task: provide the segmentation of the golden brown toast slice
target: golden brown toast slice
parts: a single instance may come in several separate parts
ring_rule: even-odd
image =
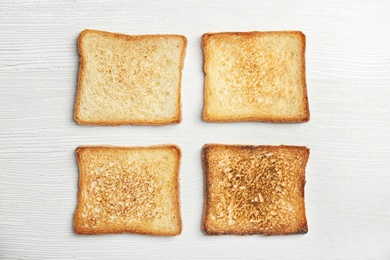
[[[94,146],[77,147],[76,152],[79,169],[79,180],[78,203],[74,218],[74,226],[76,233],[83,234],[131,233],[161,236],[171,236],[180,235],[182,228],[179,192],[179,170],[181,154],[180,148],[174,145],[162,145],[147,147],[116,147]]]
[[[205,144],[202,153],[203,164],[205,175],[205,197],[202,230],[208,235],[222,235],[226,234],[247,235],[257,234],[268,235],[283,235],[301,233],[307,233],[308,229],[305,211],[304,195],[305,177],[305,170],[309,155],[309,148],[297,146],[266,146]]]
[[[181,79],[187,40],[183,35],[139,35],[135,36],[92,30],[85,30],[80,33],[78,40],[78,46],[80,57],[80,63],[78,85],[74,114],[74,118],[79,124],[100,125],[120,125],[124,124],[155,125],[178,123],[181,121]]]
[[[203,34],[202,43],[204,58],[204,69],[205,75],[203,120],[211,122],[261,121],[266,122],[301,122],[308,121],[310,117],[306,86],[305,69],[305,35],[298,31],[281,31],[277,32],[215,33]]]

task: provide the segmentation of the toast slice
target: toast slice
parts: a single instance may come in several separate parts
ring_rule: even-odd
[[[300,122],[309,121],[310,117],[305,76],[305,35],[298,31],[277,31],[271,32],[221,33],[212,33],[204,34],[202,38],[202,44],[204,55],[204,69],[205,75],[203,120],[210,122],[227,122],[250,121],[277,122],[285,123],[290,122]]]
[[[179,170],[181,154],[180,148],[174,145],[163,145],[147,147],[115,147],[93,146],[77,147],[76,152],[79,169],[79,180],[78,203],[74,217],[74,227],[76,233],[81,234],[129,233],[162,236],[175,236],[181,233],[182,228],[179,193]]]
[[[176,35],[141,35],[135,36],[92,30],[83,30],[78,37],[78,48],[80,56],[80,63],[77,94],[74,112],[74,118],[79,124],[96,125],[121,125],[125,124],[152,125],[171,124],[181,122],[181,79],[187,40],[184,36]]]
[[[309,148],[297,146],[266,146],[205,144],[202,151],[203,164],[205,175],[205,194],[203,222],[202,229],[206,235],[223,235],[227,234],[244,235],[260,234],[265,235],[282,235],[307,233],[308,229],[305,211],[304,195],[305,177],[305,169],[309,155]]]

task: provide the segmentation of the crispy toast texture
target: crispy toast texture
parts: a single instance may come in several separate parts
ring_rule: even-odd
[[[119,147],[97,146],[81,146],[76,149],[77,158],[79,169],[79,180],[78,203],[74,217],[74,227],[76,233],[81,234],[129,233],[162,236],[175,236],[181,234],[182,226],[180,209],[179,172],[181,153],[180,148],[174,145],[161,145],[148,147]]]
[[[205,196],[202,229],[206,235],[224,235],[228,234],[241,235],[251,235],[255,234],[268,235],[282,235],[307,233],[308,229],[305,210],[304,194],[305,178],[305,170],[309,155],[309,149],[301,146],[262,146],[240,145],[206,144],[202,150],[202,155],[205,180]]]
[[[210,122],[225,122],[254,121],[288,123],[309,121],[310,116],[307,92],[305,70],[305,35],[299,31],[277,31],[273,32],[243,32],[209,33],[202,35],[202,45],[204,56],[204,69],[205,75],[203,120]]]

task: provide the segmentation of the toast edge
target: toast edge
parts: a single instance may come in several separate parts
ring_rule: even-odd
[[[304,111],[303,115],[298,119],[302,120],[299,122],[308,122],[310,119],[310,111],[309,107],[308,94],[306,76],[306,37],[304,33],[300,31],[296,31],[296,32],[300,37],[301,44],[302,48],[301,52],[302,52],[301,58],[302,68],[302,73],[303,91],[303,95],[304,103],[303,101],[304,106],[303,111]]]
[[[76,98],[75,102],[73,119],[80,125],[93,125],[108,126],[131,125],[157,125],[178,124],[182,122],[182,104],[181,99],[182,77],[182,71],[184,67],[184,63],[186,54],[186,49],[188,44],[188,40],[185,36],[177,34],[163,34],[129,35],[104,31],[88,29],[85,29],[79,33],[77,44],[78,44],[79,62],[78,78],[77,85]],[[180,38],[183,44],[181,51],[180,59],[179,64],[179,79],[178,94],[177,107],[175,115],[171,118],[163,120],[157,120],[152,122],[148,122],[136,120],[132,120],[117,122],[97,121],[91,120],[87,120],[80,117],[80,110],[81,96],[84,88],[81,83],[83,78],[84,78],[84,74],[86,63],[84,56],[84,51],[82,47],[82,41],[87,33],[98,33],[102,35],[111,36],[118,38],[124,38],[126,39],[136,37],[163,36],[172,37],[176,37]]]
[[[212,235],[213,233],[209,230],[208,225],[209,219],[208,221],[209,211],[209,202],[210,198],[209,187],[209,180],[208,176],[209,176],[208,170],[209,172],[209,166],[207,155],[208,149],[209,151],[210,144],[204,144],[201,151],[202,166],[203,170],[204,190],[204,198],[203,213],[201,231],[206,235]]]
[[[182,35],[175,35],[179,37],[180,37],[183,43],[183,47],[181,48],[181,52],[179,64],[179,78],[178,85],[179,83],[178,90],[177,110],[176,114],[178,115],[172,120],[171,124],[178,124],[182,122],[182,103],[181,99],[182,85],[182,77],[184,66],[185,59],[187,46],[188,45],[188,41],[186,37]]]
[[[78,234],[90,234],[90,232],[83,227],[81,223],[81,207],[83,200],[81,193],[83,189],[84,185],[83,186],[84,180],[84,174],[85,176],[82,166],[82,162],[81,155],[86,147],[77,147],[75,151],[79,174],[78,179],[77,205],[76,208],[74,215],[74,231]]]
[[[94,235],[115,234],[119,234],[124,233],[145,235],[156,236],[177,236],[181,234],[182,230],[181,201],[180,203],[180,168],[182,152],[180,146],[173,144],[159,144],[161,145],[145,146],[134,146],[130,147],[120,146],[98,145],[92,145],[90,146],[86,145],[78,146],[75,151],[79,170],[79,175],[77,199],[77,205],[75,210],[73,223],[75,233],[82,235]],[[85,149],[140,149],[138,148],[146,149],[153,149],[158,148],[169,149],[175,152],[175,157],[176,161],[174,174],[175,174],[174,192],[175,208],[175,215],[177,222],[178,228],[178,232],[144,232],[137,230],[132,229],[114,230],[106,229],[108,230],[97,230],[99,231],[89,230],[84,228],[81,223],[81,218],[82,220],[80,209],[83,199],[81,195],[84,185],[84,181],[85,175],[82,169],[82,164],[81,155]]]
[[[284,145],[248,145],[228,144],[224,144],[211,143],[203,145],[202,150],[202,163],[204,174],[204,203],[202,225],[202,232],[206,235],[237,235],[241,236],[258,235],[268,236],[279,235],[285,235],[304,234],[308,233],[308,227],[306,213],[305,196],[306,172],[306,168],[310,153],[310,149],[306,146]],[[208,177],[208,169],[207,150],[213,147],[236,148],[240,149],[245,148],[249,148],[253,149],[262,147],[263,148],[275,148],[273,149],[281,148],[298,149],[302,155],[303,161],[301,169],[303,170],[303,174],[301,176],[302,193],[303,205],[302,224],[301,222],[297,231],[293,232],[259,232],[255,230],[248,232],[228,231],[230,232],[220,231],[215,231],[208,228],[209,200],[209,189],[208,189],[210,181]]]
[[[208,108],[208,74],[207,70],[208,60],[207,42],[210,37],[213,34],[209,33],[206,33],[202,35],[201,40],[201,44],[203,56],[203,70],[204,74],[203,101],[203,108],[202,117],[205,122],[213,122],[213,119],[209,117]]]
[[[176,160],[174,174],[175,174],[174,179],[174,193],[173,198],[175,201],[175,215],[177,223],[176,224],[178,228],[177,232],[170,232],[157,234],[160,236],[177,236],[181,234],[183,228],[182,223],[181,209],[180,190],[180,171],[182,152],[180,147],[176,145],[170,144],[169,144],[167,145],[153,146],[156,147],[161,147],[169,149],[175,152],[175,158]]]
[[[81,118],[80,117],[80,110],[81,96],[83,91],[83,87],[81,83],[84,76],[85,65],[84,52],[82,46],[82,41],[84,37],[84,35],[90,31],[90,30],[86,29],[79,33],[77,40],[79,59],[78,79],[77,84],[76,97],[74,109],[74,113],[73,117],[75,121],[79,124],[83,124],[85,121]]]

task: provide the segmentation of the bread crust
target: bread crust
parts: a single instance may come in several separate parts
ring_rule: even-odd
[[[79,66],[78,79],[78,85],[77,89],[75,105],[74,110],[74,119],[78,124],[83,125],[96,125],[107,126],[130,125],[154,125],[177,124],[181,123],[182,119],[181,86],[182,88],[182,72],[184,65],[184,58],[185,58],[188,41],[186,37],[182,35],[172,34],[161,34],[139,35],[129,35],[104,31],[97,30],[85,29],[79,34],[78,39]],[[82,81],[85,76],[85,69],[86,65],[85,52],[81,44],[86,34],[93,33],[103,35],[101,36],[112,37],[118,39],[132,40],[137,39],[139,40],[151,37],[176,37],[180,38],[183,42],[183,48],[181,49],[181,53],[179,65],[179,80],[177,104],[177,108],[176,117],[169,120],[156,120],[152,122],[132,119],[130,120],[121,120],[120,122],[110,121],[102,120],[104,121],[90,120],[86,120],[80,117],[80,108],[81,96],[84,90],[84,85],[83,87]]]
[[[306,77],[305,52],[306,52],[306,37],[304,33],[300,31],[267,31],[263,32],[257,31],[252,31],[248,32],[231,32],[209,33],[202,34],[202,48],[204,60],[203,70],[205,75],[204,82],[204,103],[202,116],[204,121],[209,122],[217,122],[221,123],[228,122],[259,122],[282,123],[293,123],[308,122],[310,119],[310,113],[308,99]],[[280,117],[260,115],[250,116],[237,116],[231,115],[226,118],[222,118],[208,113],[208,109],[210,100],[209,93],[210,84],[208,81],[207,61],[211,58],[207,51],[208,45],[208,40],[211,38],[218,38],[226,36],[236,36],[254,38],[260,35],[275,34],[275,33],[288,35],[291,34],[298,35],[300,39],[301,51],[301,66],[302,72],[301,76],[303,97],[304,101],[303,113],[301,116],[285,118],[287,117]]]
[[[123,233],[139,234],[157,236],[176,236],[181,234],[182,229],[182,225],[180,201],[180,179],[179,175],[180,169],[180,160],[182,153],[179,146],[172,144],[168,144],[164,145],[144,146],[125,147],[123,146],[78,146],[75,151],[79,170],[80,171],[78,184],[77,205],[74,216],[74,229],[77,234],[86,235],[116,234]],[[113,149],[117,151],[130,149],[135,150],[143,149],[157,150],[155,149],[169,150],[174,152],[176,157],[174,182],[172,185],[174,209],[175,220],[178,227],[176,231],[156,230],[150,231],[146,228],[124,226],[114,227],[108,227],[104,229],[96,229],[85,228],[83,224],[82,209],[81,207],[84,203],[84,197],[82,193],[85,189],[87,175],[83,173],[83,162],[81,159],[81,154],[86,150],[92,150],[90,149],[103,150],[111,150]],[[147,226],[148,222],[143,224]]]
[[[303,201],[302,210],[302,217],[296,229],[291,232],[286,230],[267,231],[261,228],[254,227],[250,229],[246,229],[245,231],[237,229],[235,230],[224,230],[223,228],[217,229],[211,225],[210,213],[212,204],[211,195],[212,191],[210,189],[213,180],[210,173],[210,163],[208,155],[211,149],[218,148],[233,150],[238,151],[245,149],[255,150],[260,148],[271,152],[280,149],[286,149],[296,150],[302,157],[302,166],[304,173],[310,152],[310,149],[304,146],[288,146],[282,145],[278,146],[264,145],[254,146],[256,145],[237,145],[215,144],[205,144],[202,149],[202,163],[204,174],[204,204],[203,211],[202,230],[205,235],[239,235],[243,236],[250,235],[265,235],[263,236],[279,235],[304,234],[308,232],[308,228],[305,210],[304,196],[305,174],[301,175],[298,181],[300,183]],[[240,221],[246,221],[241,219]]]

